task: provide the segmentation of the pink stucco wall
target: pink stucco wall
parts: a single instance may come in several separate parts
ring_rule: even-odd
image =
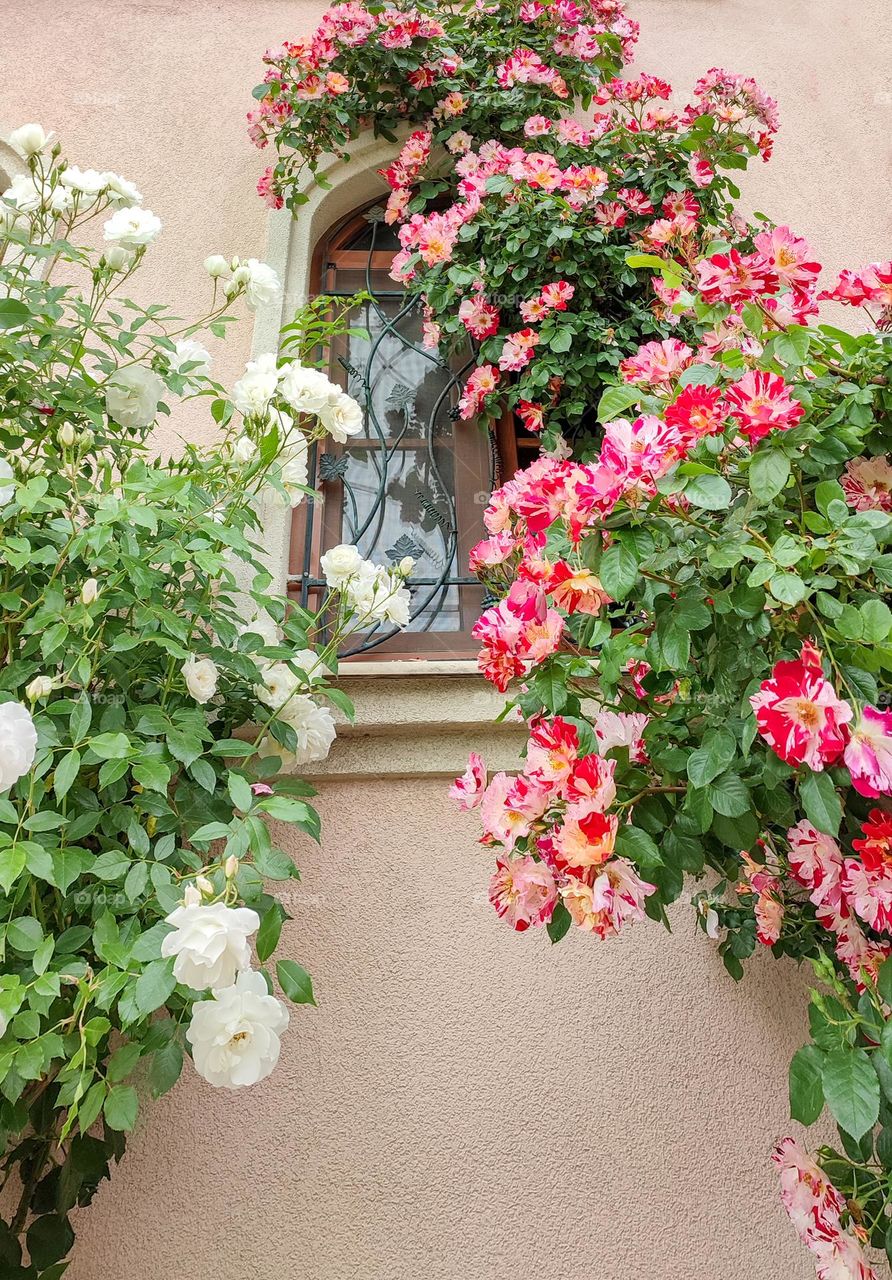
[[[458,822],[433,779],[336,782],[323,788],[324,844],[299,850],[305,881],[294,889],[288,946],[316,975],[320,1009],[295,1011],[279,1072],[247,1095],[219,1094],[188,1073],[175,1093],[147,1111],[122,1168],[79,1222],[81,1249],[71,1280],[242,1280],[500,1280],[533,1274],[569,1280],[804,1280],[812,1271],[778,1207],[766,1154],[785,1126],[785,1066],[803,1031],[803,991],[793,970],[758,962],[743,987],[735,987],[683,912],[672,937],[648,925],[605,947],[579,937],[552,951],[542,940],[514,936],[495,920],[482,898],[486,874],[470,821]],[[118,169],[137,181],[166,226],[143,275],[143,290],[187,313],[206,295],[201,261],[211,250],[263,256],[266,217],[252,190],[261,162],[243,136],[243,118],[264,46],[307,32],[322,6],[299,0],[1,0],[6,73],[0,83],[0,131],[32,118],[60,131],[74,162]],[[775,161],[747,180],[747,200],[807,234],[832,268],[889,255],[892,31],[887,0],[641,0],[633,9],[645,27],[640,66],[686,85],[713,64],[753,73],[780,98],[783,124]],[[239,369],[251,342],[248,323],[217,361],[223,381]],[[175,429],[206,431],[194,417],[170,425],[160,443],[173,443]]]

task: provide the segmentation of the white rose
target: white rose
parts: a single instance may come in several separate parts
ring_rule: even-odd
[[[258,614],[248,623],[241,628],[240,634],[251,633],[258,635],[263,641],[265,645],[271,647],[277,645],[281,638],[281,632],[279,626],[269,614],[265,612]]]
[[[0,703],[0,794],[8,791],[18,779],[28,773],[33,764],[36,752],[37,735],[30,712],[23,704],[16,702]]]
[[[19,174],[14,176],[9,186],[3,194],[3,199],[14,205],[17,210],[23,213],[31,212],[37,209],[41,202],[41,193],[29,174]]]
[[[282,717],[297,733],[297,745],[290,757],[295,766],[326,759],[336,736],[336,729],[330,710],[316,703],[307,694],[298,694],[291,698],[284,710]]]
[[[12,205],[5,202],[9,194],[8,190],[5,194],[0,194],[0,235],[7,234],[15,230],[24,230],[26,226],[26,219]]]
[[[236,409],[246,417],[265,415],[268,406],[276,392],[278,381],[277,359],[274,353],[265,353],[252,360],[247,362],[245,374],[233,387],[232,400]]]
[[[82,170],[76,166],[69,166],[63,172],[59,181],[67,188],[78,193],[95,198],[107,185],[107,175],[99,172],[94,169]]]
[[[144,428],[150,426],[155,418],[159,403],[164,393],[165,386],[161,378],[154,371],[133,364],[114,373],[106,385],[106,406],[110,417],[123,426],[131,428]]]
[[[396,626],[402,628],[409,624],[410,618],[411,594],[407,588],[392,583],[392,588],[390,592],[382,602],[380,607],[381,617]]]
[[[345,593],[347,601],[354,611],[364,617],[372,613],[376,600],[381,595],[382,573],[387,573],[368,561],[361,561],[357,571],[340,586]]]
[[[162,228],[161,220],[149,210],[144,210],[137,206],[119,208],[104,224],[104,238],[106,242],[120,244],[130,248],[135,248],[149,244],[156,239]]]
[[[19,127],[10,133],[8,141],[13,150],[22,158],[27,159],[43,150],[48,144],[54,135],[46,133],[40,124],[30,123]]]
[[[190,378],[199,378],[208,375],[211,367],[211,355],[203,345],[193,338],[177,340],[175,353],[167,353],[171,370]],[[185,365],[194,365],[189,370],[183,370]]]
[[[50,210],[57,215],[68,213],[74,208],[75,198],[74,192],[58,183],[50,192],[47,203]]]
[[[292,507],[298,506],[305,496],[304,489],[309,484],[308,467],[308,446],[305,439],[299,438],[285,447],[279,457],[280,479]]]
[[[209,255],[204,262],[204,268],[212,279],[225,278],[231,274],[231,268],[229,262],[221,255]]]
[[[282,294],[282,287],[277,273],[268,265],[253,258],[237,265],[226,288],[227,295],[234,295],[243,286],[248,304],[254,308],[277,301]]]
[[[288,665],[282,662],[269,664],[263,671],[263,683],[255,687],[255,693],[259,700],[271,708],[278,710],[285,706],[300,686],[300,682]]]
[[[52,677],[45,675],[38,675],[25,687],[25,693],[30,702],[36,701],[49,695],[56,687],[56,682]]]
[[[292,656],[292,661],[307,677],[311,685],[325,676],[325,666],[318,654],[310,649],[303,649],[295,652]]]
[[[281,375],[281,393],[283,397],[296,412],[319,414],[340,391],[320,370],[305,367],[295,361],[287,365]]]
[[[15,474],[11,465],[8,460],[4,458],[0,458],[0,506],[4,506],[12,500],[14,496],[16,487],[15,480]]]
[[[263,975],[250,969],[239,974],[234,985],[215,993],[212,999],[195,1003],[186,1037],[192,1047],[193,1062],[197,1071],[210,1085],[233,1089],[258,1083],[269,1075],[277,1063],[280,1052],[280,1036],[288,1026],[289,1014],[280,1001],[269,994]]]
[[[336,589],[342,587],[347,580],[359,571],[364,562],[356,547],[348,544],[340,544],[326,552],[320,559],[320,567],[326,582],[330,588]]]
[[[356,436],[362,431],[364,417],[362,408],[357,401],[342,391],[332,403],[327,404],[319,412],[320,421],[335,441],[344,444],[349,437]]]
[[[93,604],[97,600],[99,593],[99,587],[97,579],[94,576],[85,580],[82,585],[80,592],[80,600],[84,605],[89,606]]]
[[[359,571],[345,585],[346,599],[361,623],[387,621],[399,627],[408,625],[411,599],[410,592],[404,587],[399,573],[392,573],[382,566],[376,566],[369,562],[363,562]]]
[[[234,459],[243,464],[251,463],[257,452],[257,446],[248,435],[242,434],[237,438],[232,447],[232,454]]]
[[[183,664],[182,671],[189,694],[199,703],[205,703],[213,697],[217,690],[218,672],[216,665],[212,660],[207,658],[201,659],[191,657]]]
[[[177,981],[195,990],[216,989],[231,986],[239,972],[250,967],[251,955],[248,939],[259,927],[260,919],[256,912],[247,908],[231,908],[221,903],[210,904],[192,903],[177,908],[166,917],[166,922],[174,927],[174,931],[164,937],[161,944],[161,957],[176,956],[173,971]]]
[[[110,198],[115,203],[125,203],[131,206],[142,205],[143,197],[134,183],[111,171],[105,171],[102,176]]]
[[[134,252],[120,245],[109,246],[103,256],[107,266],[112,270],[122,272],[129,270],[134,260]]]

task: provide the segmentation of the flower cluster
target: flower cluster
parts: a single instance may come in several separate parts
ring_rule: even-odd
[[[609,811],[617,795],[614,777],[617,761],[608,753],[615,748],[628,748],[630,736],[639,737],[642,724],[630,724],[633,718],[604,712],[593,721],[597,750],[582,753],[577,726],[559,716],[538,719],[531,724],[524,771],[519,776],[497,773],[487,785],[485,766],[479,756],[472,754],[467,773],[453,784],[451,794],[463,810],[479,807],[483,833],[481,844],[498,849],[496,867],[490,886],[490,899],[498,915],[518,931],[553,922],[558,903],[576,926],[602,939],[617,934],[625,924],[644,919],[644,902],[656,887],[641,879],[628,859],[614,855],[620,816]],[[613,720],[619,718],[619,734]]]
[[[851,784],[861,795],[872,797],[892,794],[892,715],[866,703],[860,707],[857,720],[852,706],[840,697],[824,674],[820,651],[809,641],[804,641],[798,660],[777,662],[770,676],[750,699],[760,733],[780,758],[792,765],[807,764],[812,771],[818,772],[842,759],[850,774]]]
[[[788,225],[738,215],[731,172],[772,153],[777,105],[753,80],[715,67],[698,81],[686,106],[661,77],[620,73],[631,46],[619,8],[510,3],[497,9],[462,9],[463,30],[443,16],[446,63],[405,66],[411,90],[370,91],[366,56],[344,49],[338,66],[357,88],[341,130],[312,105],[275,134],[279,191],[295,206],[303,195],[293,145],[317,163],[321,136],[337,155],[376,114],[385,132],[404,121],[402,152],[385,173],[391,192],[386,216],[400,231],[392,275],[424,306],[425,342],[461,359],[467,371],[456,414],[489,425],[510,410],[541,445],[540,455],[493,493],[470,562],[490,598],[475,628],[482,674],[509,697],[506,713],[530,727],[523,771],[489,778],[478,755],[452,790],[461,807],[475,809],[497,861],[489,893],[497,914],[519,932],[541,925],[556,942],[575,924],[605,938],[644,914],[661,921],[690,876],[710,876],[695,898],[697,920],[736,979],[757,944],[813,964],[820,984],[809,1014],[814,1041],[797,1054],[790,1077],[792,1116],[808,1124],[827,1106],[842,1128],[844,1154],[823,1148],[814,1167],[785,1153],[784,1192],[824,1280],[868,1280],[862,1244],[884,1244],[892,1153],[873,1133],[890,1125],[892,954],[892,805],[892,608],[892,393],[889,388],[890,263],[874,263],[821,288],[819,254]],[[852,334],[819,322],[824,302],[860,306],[869,331]],[[281,96],[294,104],[288,72],[263,92],[270,113]]]
[[[497,10],[474,3],[462,3],[445,10],[427,1],[397,0],[379,8],[349,0],[326,11],[310,40],[290,41],[265,53],[265,78],[254,92],[259,105],[248,114],[249,136],[260,149],[274,143],[279,160],[263,174],[258,192],[272,207],[300,204],[300,187],[305,167],[314,172],[325,154],[344,155],[361,129],[368,126],[385,135],[407,121],[437,130],[438,140],[450,147],[453,138],[469,130],[476,136],[494,136],[522,103],[530,114],[546,94],[558,103],[589,94],[603,71],[616,72],[632,55],[639,29],[618,0],[566,0],[545,4],[532,0],[511,0]],[[392,176],[401,177],[399,161]]]
[[[186,1037],[191,1046],[196,1069],[210,1084],[235,1088],[256,1084],[270,1074],[279,1059],[280,1033],[288,1027],[289,1015],[283,1004],[269,993],[263,975],[252,970],[249,939],[260,926],[260,917],[253,909],[228,906],[224,901],[204,902],[198,886],[188,887],[184,903],[168,915],[165,922],[173,928],[162,940],[161,957],[174,957],[173,974],[178,982],[197,991],[211,991],[210,1000],[196,1002]]]
[[[849,1228],[842,1225],[851,1218],[845,1200],[818,1165],[809,1158],[794,1139],[787,1137],[779,1143],[772,1157],[780,1171],[782,1202],[801,1240],[814,1256],[818,1280],[876,1280],[876,1275],[867,1260],[863,1250],[868,1236],[863,1228],[853,1222]]]
[[[6,1232],[9,1258],[25,1242],[34,1272],[61,1274],[73,1238],[66,1211],[108,1175],[145,1098],[173,1087],[188,1056],[207,1082],[230,1089],[255,1084],[273,1071],[289,1016],[286,1005],[314,1003],[311,976],[289,955],[273,960],[288,916],[274,888],[298,873],[291,854],[274,843],[279,822],[317,840],[320,821],[294,768],[326,759],[335,737],[333,706],[350,715],[350,703],[332,683],[341,644],[356,629],[408,621],[407,563],[395,570],[367,564],[352,547],[329,553],[347,572],[332,572],[316,613],[275,594],[262,554],[261,501],[270,490],[295,504],[306,493],[308,447],[326,434],[342,442],[361,429],[363,409],[306,360],[342,331],[332,299],[318,299],[283,334],[284,355],[255,358],[231,392],[212,380],[209,340],[223,336],[235,300],[263,306],[281,293],[276,273],[260,260],[211,255],[205,265],[214,290],[207,313],[193,324],[131,299],[130,281],[162,228],[131,183],[110,173],[69,165],[39,125],[27,125],[11,137],[28,170],[0,199],[0,558],[4,567],[4,625],[0,639],[0,898],[4,915],[4,970],[0,983],[0,1120],[7,1137],[2,1178],[19,1192]],[[196,396],[211,407],[215,430],[207,447],[187,444],[175,459],[159,458],[148,437],[158,417]],[[78,1162],[87,1142],[92,1155],[88,1185]],[[78,1188],[57,1197],[47,1187]]]

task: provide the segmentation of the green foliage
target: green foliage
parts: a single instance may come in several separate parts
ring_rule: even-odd
[[[30,212],[0,207],[6,229],[0,243],[0,535],[0,715],[15,705],[37,733],[31,767],[15,767],[9,735],[0,744],[0,947],[0,1107],[4,1176],[22,1184],[0,1243],[4,1277],[60,1276],[73,1241],[69,1213],[86,1203],[121,1153],[143,1102],[172,1088],[183,1068],[190,1014],[203,995],[178,982],[160,947],[187,888],[202,902],[253,907],[262,919],[256,947],[263,962],[278,948],[286,912],[273,895],[276,883],[298,875],[290,856],[273,844],[271,818],[319,839],[311,788],[288,775],[300,745],[285,699],[272,708],[264,681],[272,663],[290,671],[295,692],[308,690],[307,649],[320,645],[312,694],[350,706],[329,681],[342,633],[357,620],[335,592],[316,615],[293,609],[271,591],[256,498],[269,485],[284,494],[283,460],[324,433],[316,421],[238,415],[225,391],[207,376],[200,347],[176,345],[228,326],[230,304],[251,288],[251,272],[229,273],[202,321],[185,324],[160,306],[138,304],[127,296],[146,249],[129,247],[122,258],[79,246],[81,223],[114,212],[113,192],[75,197],[58,218],[51,205],[66,170],[56,151],[33,156],[29,170],[42,198]],[[156,415],[189,397],[211,406],[218,430],[210,448],[185,445],[177,458],[159,458],[148,438]],[[287,328],[286,345],[308,360],[342,326],[322,298]],[[297,1004],[315,1003],[310,977],[298,964],[282,958],[277,966],[283,992]],[[138,376],[139,405],[122,404],[113,389],[124,371]]]

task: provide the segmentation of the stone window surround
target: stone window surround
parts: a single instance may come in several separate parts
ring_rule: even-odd
[[[13,130],[0,123],[0,194],[5,191],[14,177],[28,172],[27,164],[13,149],[5,140]]]

